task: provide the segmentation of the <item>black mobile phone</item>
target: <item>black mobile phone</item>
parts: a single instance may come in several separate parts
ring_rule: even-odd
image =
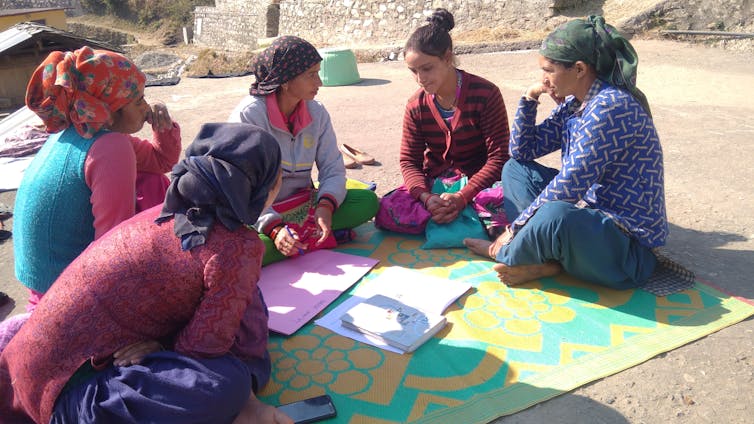
[[[315,397],[278,406],[277,408],[291,418],[295,424],[303,424],[312,423],[336,416],[336,410],[329,395],[324,395]]]

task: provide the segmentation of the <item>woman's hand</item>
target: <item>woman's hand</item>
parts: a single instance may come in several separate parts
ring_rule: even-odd
[[[497,257],[497,254],[502,247],[510,243],[513,238],[513,234],[509,225],[502,234],[496,238],[493,242],[489,247],[488,251],[489,255],[493,259]]]
[[[140,363],[145,356],[151,353],[163,350],[163,348],[161,344],[154,340],[147,340],[134,343],[119,350],[114,353],[114,365],[119,366],[126,366]]]
[[[454,212],[454,208],[451,202],[442,198],[436,194],[431,194],[425,201],[425,207],[431,215],[432,220],[440,224],[448,223],[455,219]]]
[[[526,91],[526,97],[536,100],[544,93],[548,93],[551,98],[556,104],[560,104],[565,101],[565,97],[557,97],[549,83],[539,82],[530,86]]]
[[[150,106],[150,110],[147,115],[147,122],[151,124],[154,132],[161,132],[169,130],[173,128],[173,121],[168,112],[167,106],[162,103],[156,103]]]
[[[542,82],[537,82],[528,87],[526,91],[525,96],[534,100],[538,100],[541,95],[546,92],[548,92],[551,90]]]
[[[440,195],[427,192],[421,195],[419,199],[424,205],[427,210],[431,215],[431,219],[439,224],[444,224],[449,223],[456,219],[466,205],[465,199],[459,193],[444,193]]]
[[[273,406],[261,402],[252,392],[239,414],[234,420],[232,424],[294,424],[294,421],[284,413]]]
[[[438,214],[436,219],[434,215],[432,216],[435,222],[442,224],[451,222],[457,218],[466,206],[465,198],[458,193],[444,193],[438,196],[444,202],[445,209]]]
[[[319,245],[325,241],[328,238],[332,231],[331,229],[332,225],[332,209],[329,207],[321,204],[316,208],[314,217],[317,225],[319,229],[319,238],[316,244]]]
[[[509,227],[507,227],[504,233],[492,242],[486,239],[465,238],[463,241],[464,245],[475,254],[484,257],[488,257],[496,261],[497,255],[501,248],[509,243],[513,239],[513,234]]]
[[[293,256],[297,254],[301,254],[306,250],[306,246],[299,241],[299,237],[295,230],[290,229],[288,226],[283,226],[277,233],[274,240],[275,248],[285,256]]]

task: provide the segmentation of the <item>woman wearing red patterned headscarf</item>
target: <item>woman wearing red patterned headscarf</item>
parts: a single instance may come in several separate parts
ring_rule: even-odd
[[[26,103],[43,121],[51,135],[25,173],[16,197],[14,231],[15,274],[19,281],[31,290],[30,307],[46,292],[64,268],[92,242],[117,224],[141,210],[162,202],[168,183],[165,175],[179,159],[181,145],[180,128],[171,119],[165,106],[160,104],[150,105],[144,99],[145,75],[126,57],[117,53],[84,47],[72,52],[53,51],[38,67],[32,76],[27,88]],[[153,140],[143,140],[130,135],[141,130],[145,122],[151,123],[154,134]]]

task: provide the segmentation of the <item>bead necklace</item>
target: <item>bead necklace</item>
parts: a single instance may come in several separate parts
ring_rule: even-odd
[[[462,81],[462,77],[460,71],[456,69],[455,71],[457,79],[457,83],[455,97],[448,110],[453,110],[453,109],[457,104],[458,100],[460,97]],[[437,101],[438,106],[440,102],[436,100],[436,95],[432,93],[432,97],[433,101]]]

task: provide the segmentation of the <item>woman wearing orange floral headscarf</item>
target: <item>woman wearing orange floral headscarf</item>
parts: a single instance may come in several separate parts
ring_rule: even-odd
[[[117,53],[84,47],[73,52],[53,52],[41,63],[32,76],[27,88],[26,103],[43,121],[51,135],[25,173],[16,197],[14,231],[15,272],[18,280],[32,291],[30,309],[67,265],[91,243],[117,224],[139,211],[162,202],[168,183],[165,175],[179,159],[181,145],[180,128],[171,119],[165,106],[160,104],[150,106],[144,99],[145,75],[126,57]],[[128,135],[140,131],[145,122],[151,123],[154,134],[154,141],[144,140]]]

